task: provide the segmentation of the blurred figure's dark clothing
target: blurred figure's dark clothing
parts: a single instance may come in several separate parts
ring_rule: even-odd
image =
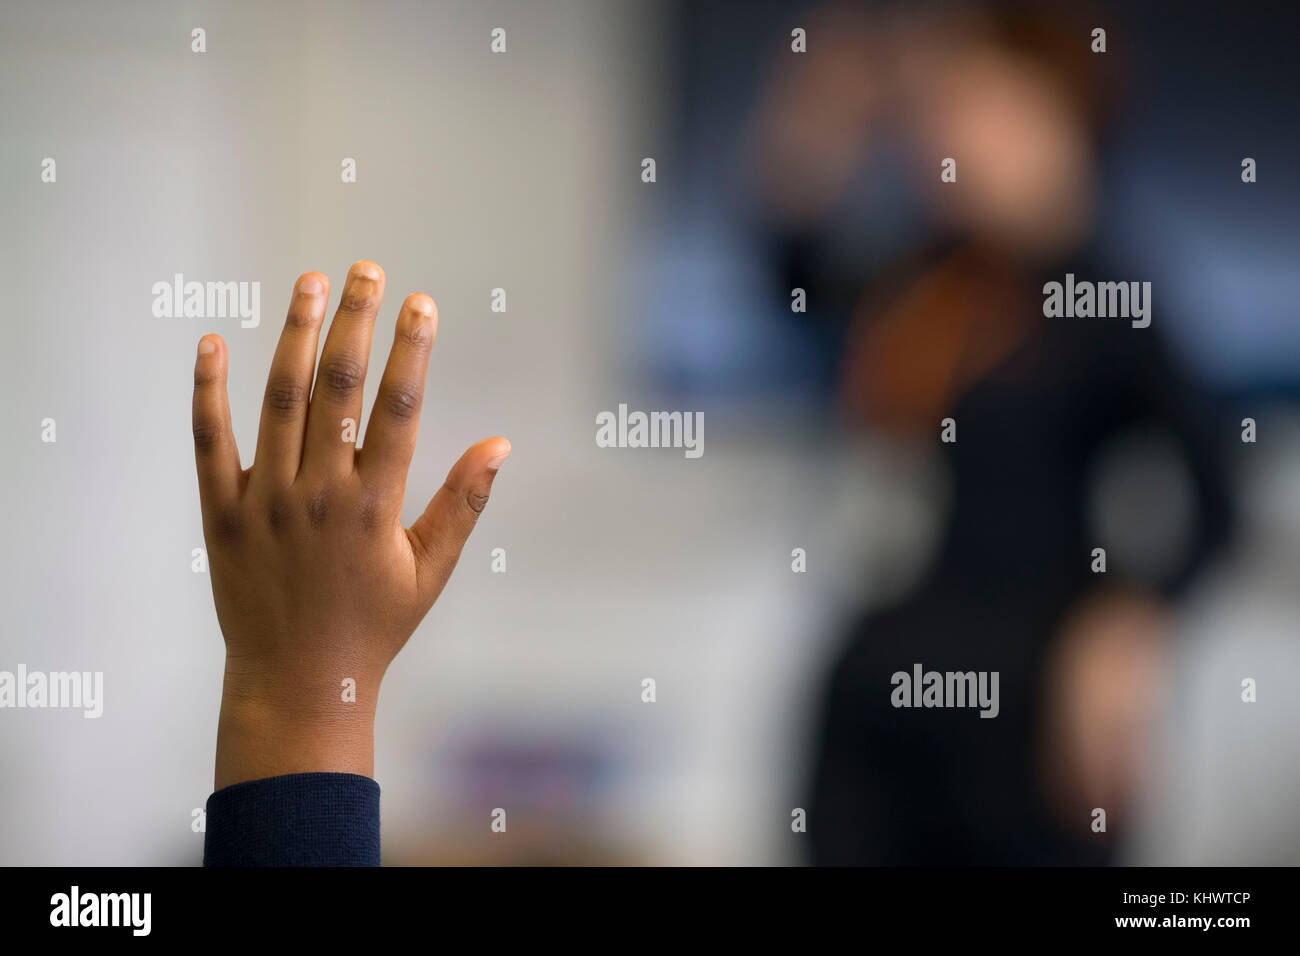
[[[1169,318],[1156,287],[1150,328],[1133,328],[1125,318],[1034,318],[1034,331],[946,413],[957,421],[957,442],[938,445],[951,470],[953,502],[934,567],[906,601],[869,614],[853,627],[823,692],[809,825],[816,864],[1085,864],[1107,862],[1107,852],[1081,819],[1070,834],[1052,818],[1040,793],[1037,742],[1042,668],[1051,639],[1065,611],[1093,588],[1123,580],[1122,568],[1093,575],[1091,549],[1105,544],[1089,537],[1087,487],[1090,469],[1107,440],[1132,426],[1150,425],[1172,433],[1195,486],[1196,524],[1189,547],[1168,576],[1142,584],[1171,595],[1224,540],[1229,523],[1229,499],[1217,449],[1232,427],[1210,415],[1201,396],[1177,371],[1159,329]],[[911,670],[915,662],[928,671],[1000,671],[1000,715],[982,720],[977,709],[893,708],[891,674]],[[1051,280],[1123,281],[1137,278],[1120,269],[1079,259],[1048,270],[1034,282],[1040,309],[1042,283]]]

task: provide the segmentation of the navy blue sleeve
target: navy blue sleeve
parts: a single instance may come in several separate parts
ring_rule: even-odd
[[[204,867],[295,866],[378,866],[380,862],[380,787],[371,777],[344,773],[300,773],[244,782],[215,791],[207,800]]]

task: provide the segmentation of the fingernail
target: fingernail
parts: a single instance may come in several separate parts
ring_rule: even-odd
[[[497,470],[500,466],[509,456],[511,449],[507,443],[505,450],[497,455],[490,459],[487,466],[489,470]]]
[[[378,282],[382,277],[383,273],[378,265],[369,261],[363,260],[353,264],[350,271],[354,278],[362,278],[367,279],[373,282]]]
[[[206,337],[200,339],[197,350],[199,356],[207,355],[216,351],[216,346],[214,341]]]
[[[305,278],[299,283],[299,292],[306,295],[315,295],[320,294],[323,290],[323,284],[320,279],[313,275]]]

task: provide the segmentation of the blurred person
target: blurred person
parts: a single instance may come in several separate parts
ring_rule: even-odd
[[[1111,94],[1090,54],[1088,22],[1051,7],[998,2],[982,7],[871,10],[845,5],[828,7],[809,30],[828,49],[815,69],[796,63],[775,78],[755,121],[758,164],[753,178],[786,280],[841,305],[852,322],[844,339],[840,401],[849,418],[903,442],[934,442],[951,475],[952,501],[934,563],[907,598],[861,617],[828,675],[820,711],[809,824],[815,862],[833,864],[1081,864],[1110,862],[1127,826],[1161,678],[1168,604],[1225,540],[1230,523],[1229,495],[1216,448],[1214,415],[1168,353],[1161,325],[1174,320],[1157,305],[1151,326],[1134,329],[1125,318],[1045,318],[1044,286],[1071,273],[1087,282],[1136,279],[1092,243],[1098,176],[1096,147]],[[1136,434],[1139,447],[1171,446],[1191,486],[1190,526],[1166,537],[1164,559],[1146,568],[1112,557],[1105,574],[1092,573],[1092,548],[1107,545],[1092,525],[1094,480],[1117,441]],[[886,268],[828,267],[823,251],[839,202],[893,122],[907,145],[932,234]],[[995,720],[948,708],[898,708],[891,701],[891,674],[923,670],[999,673],[1000,707]],[[940,160],[956,158],[957,182],[940,182]],[[956,441],[939,443],[940,421],[955,419]],[[1106,832],[1093,832],[1094,808],[1107,811]]]

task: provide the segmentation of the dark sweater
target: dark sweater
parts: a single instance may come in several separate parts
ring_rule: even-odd
[[[338,773],[301,773],[248,781],[217,790],[207,801],[204,866],[378,866],[380,862],[380,788],[373,779],[361,775]]]
[[[1087,281],[1130,279],[1125,268],[1081,256],[1025,281],[1033,334],[945,410],[959,423],[960,441],[934,444],[949,466],[952,502],[933,565],[912,592],[886,607],[871,608],[852,623],[822,689],[810,796],[814,862],[833,865],[1088,865],[1108,862],[1111,850],[1085,825],[1063,823],[1044,797],[1040,730],[1047,720],[1045,664],[1068,612],[1089,596],[1128,584],[1173,598],[1228,541],[1233,509],[1224,459],[1237,435],[1230,418],[1185,377],[1164,341],[1163,328],[1175,322],[1158,289],[1152,327],[1133,328],[1128,319],[1046,318],[1041,312],[1043,282],[1062,280],[1068,271]],[[1190,481],[1193,525],[1165,568],[1127,568],[1116,548],[1107,574],[1093,574],[1091,549],[1106,542],[1091,520],[1089,480],[1109,445],[1124,435],[1168,435]],[[891,700],[892,674],[920,662],[926,669],[1000,672],[1001,713],[995,721],[945,709],[896,710]],[[1111,831],[1122,832],[1123,818],[1112,816]]]

